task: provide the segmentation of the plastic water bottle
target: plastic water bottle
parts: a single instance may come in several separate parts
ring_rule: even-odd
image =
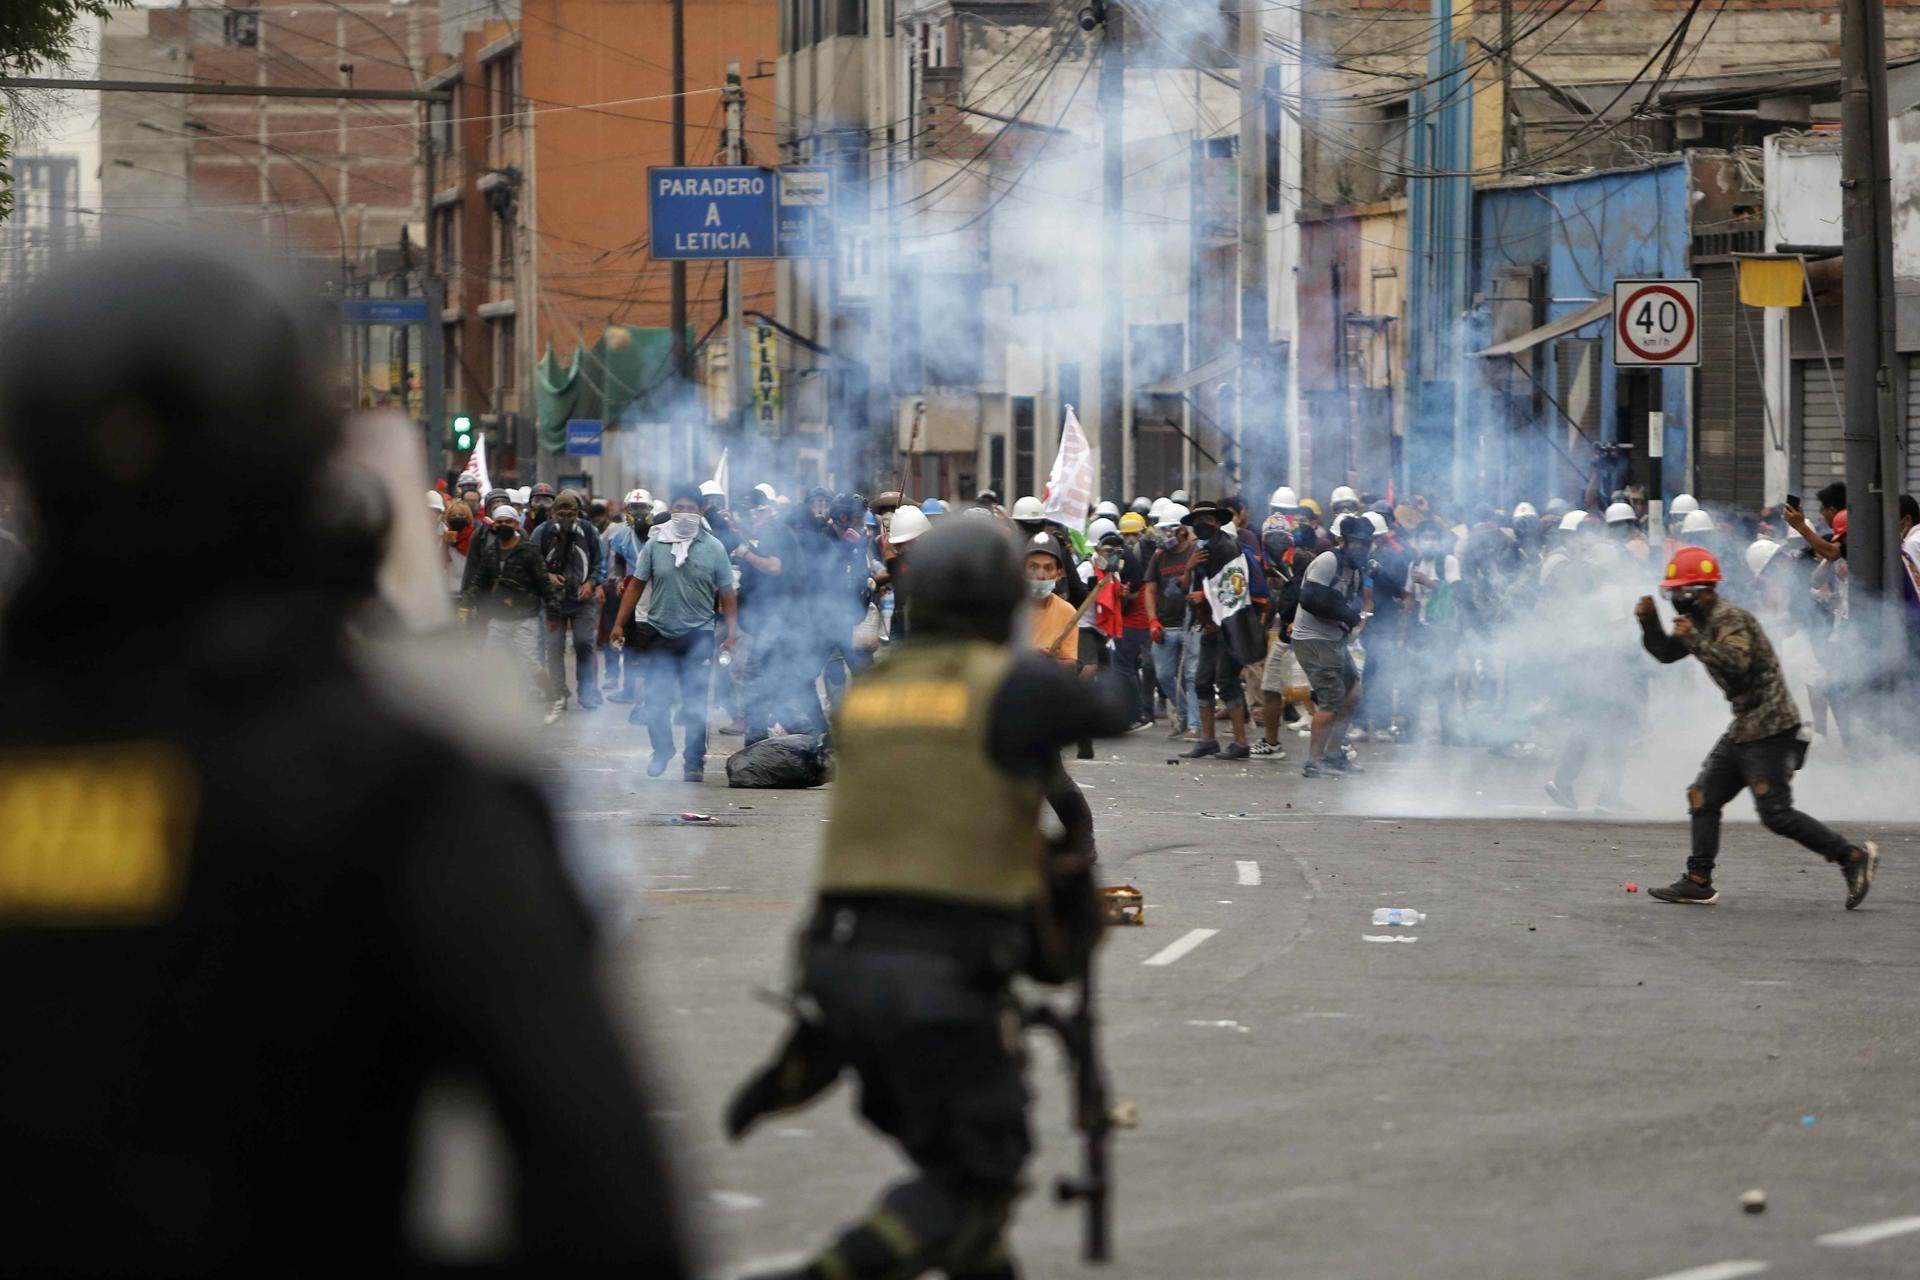
[[[1413,926],[1423,921],[1426,917],[1424,913],[1404,908],[1378,908],[1373,912],[1372,922],[1375,927]]]

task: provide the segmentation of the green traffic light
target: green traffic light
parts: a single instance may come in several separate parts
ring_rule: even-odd
[[[456,415],[452,421],[456,449],[467,450],[472,447],[473,419],[467,415]]]

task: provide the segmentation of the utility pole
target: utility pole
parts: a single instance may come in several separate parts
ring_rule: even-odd
[[[1515,140],[1514,115],[1512,104],[1512,76],[1514,64],[1513,33],[1513,0],[1500,0],[1500,31],[1501,51],[1500,74],[1500,165],[1503,173],[1507,170],[1516,149],[1513,144]]]
[[[674,260],[670,267],[670,312],[672,368],[669,441],[674,467],[687,467],[686,475],[692,476],[692,402],[687,333],[687,274],[684,260]],[[686,164],[685,69],[684,0],[673,0],[671,30],[672,92],[672,164],[677,168]]]
[[[1893,378],[1895,351],[1885,33],[1882,0],[1844,0],[1841,19],[1843,268],[1845,418],[1842,427],[1848,508],[1848,565],[1854,596],[1882,597],[1896,589],[1899,579],[1896,496],[1902,479]],[[1871,612],[1861,621],[1877,631],[1881,618]]]
[[[1238,16],[1237,54],[1240,84],[1239,169],[1239,262],[1241,370],[1239,398],[1239,474],[1233,487],[1283,481],[1287,475],[1283,417],[1284,389],[1277,378],[1269,336],[1269,302],[1267,284],[1267,200],[1268,182],[1265,128],[1267,116],[1263,22],[1258,0],[1243,0]]]
[[[727,298],[727,342],[731,419],[736,441],[744,439],[744,427],[751,419],[747,401],[749,381],[747,372],[748,350],[745,329],[742,263],[737,257],[726,260],[725,275]],[[738,166],[745,164],[744,125],[744,98],[739,61],[728,61],[724,92],[726,138],[725,143],[726,164]],[[769,174],[768,181],[777,181],[777,175]]]
[[[1099,496],[1124,503],[1127,399],[1124,387],[1126,261],[1124,250],[1124,137],[1123,120],[1126,62],[1123,11],[1117,0],[1107,0],[1104,9],[1099,98],[1104,125],[1103,164],[1103,237],[1102,270],[1105,298],[1101,338],[1099,441]]]

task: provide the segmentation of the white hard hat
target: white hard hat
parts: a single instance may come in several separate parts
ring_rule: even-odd
[[[1169,501],[1174,504],[1185,506],[1189,501],[1189,494],[1183,489],[1178,489],[1169,495]]]
[[[761,482],[753,487],[765,496],[771,501],[777,499],[778,495],[774,486],[766,482]]]
[[[1119,515],[1118,505],[1109,500],[1102,500],[1096,506],[1093,513],[1097,516],[1117,520]]]
[[[1562,532],[1571,532],[1579,529],[1587,517],[1587,512],[1583,510],[1570,510],[1561,517],[1558,527]]]
[[[1677,495],[1669,509],[1671,514],[1681,515],[1699,511],[1699,504],[1692,494],[1683,493]]]
[[[1342,503],[1351,502],[1358,506],[1359,498],[1354,489],[1348,486],[1342,485],[1333,490],[1329,498],[1329,505],[1334,506]]]
[[[1103,516],[1091,522],[1085,534],[1089,542],[1097,542],[1105,535],[1118,532],[1117,523],[1112,519]]]
[[[1623,502],[1612,503],[1607,509],[1604,518],[1608,525],[1636,522],[1637,518],[1635,510],[1630,504]]]
[[[1017,499],[1010,516],[1016,521],[1029,520],[1044,520],[1044,507],[1039,498],[1028,494]]]
[[[1512,513],[1512,518],[1516,520],[1525,516],[1537,516],[1537,510],[1532,504],[1524,501],[1516,505]]]
[[[1165,510],[1171,503],[1167,497],[1161,496],[1153,499],[1147,513],[1150,518],[1157,521]]]
[[[1385,537],[1388,531],[1388,526],[1384,516],[1380,512],[1369,511],[1362,513],[1370,524],[1376,537]]]
[[[436,490],[428,490],[426,494],[426,504],[428,509],[438,512],[444,512],[446,508],[444,497]]]
[[[918,505],[904,505],[894,510],[888,534],[888,540],[897,547],[916,539],[931,528],[931,522]]]
[[[1178,528],[1189,513],[1189,509],[1183,505],[1170,501],[1156,520],[1156,526],[1162,528]]]
[[[1295,489],[1284,485],[1275,489],[1269,502],[1271,507],[1279,509],[1286,509],[1298,507],[1298,499]]]
[[[724,496],[724,490],[718,482],[711,480],[701,482],[698,488],[701,495],[706,496]]]
[[[1713,519],[1709,514],[1696,508],[1688,512],[1682,522],[1681,533],[1688,534],[1715,530],[1715,525]]]
[[[1758,577],[1781,549],[1780,544],[1766,539],[1758,539],[1745,550],[1744,557],[1749,574]]]

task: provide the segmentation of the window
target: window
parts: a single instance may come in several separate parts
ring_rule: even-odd
[[[486,108],[487,158],[489,165],[497,167],[505,163],[506,159],[502,152],[501,141],[507,131],[518,126],[519,92],[518,51],[510,51],[484,64],[483,75]]]
[[[429,134],[436,149],[442,154],[451,154],[456,148],[456,139],[451,104],[444,102],[428,102],[427,107]]]
[[[226,45],[232,47],[255,48],[259,43],[259,13],[249,10],[228,10],[223,15],[223,38]]]
[[[1284,116],[1281,105],[1279,67],[1269,65],[1264,72],[1265,95],[1264,100],[1264,140],[1266,171],[1267,212],[1278,213],[1281,208],[1283,161],[1281,142],[1281,132]]]
[[[1009,508],[1016,497],[1035,493],[1035,452],[1036,402],[1034,398],[1021,396],[1011,399],[1014,460],[1011,491],[1007,495]]]
[[[454,409],[461,408],[462,362],[460,335],[460,323],[443,324],[443,381],[448,407]]]
[[[990,454],[986,487],[1001,492],[1003,499],[1007,496],[1004,488],[1006,469],[1006,436],[996,434],[990,437],[989,446]],[[1007,505],[1011,506],[1011,500],[1007,499]]]
[[[434,213],[436,242],[435,247],[436,259],[434,266],[437,273],[446,279],[456,276],[460,258],[458,244],[459,208],[457,204],[436,209]]]

